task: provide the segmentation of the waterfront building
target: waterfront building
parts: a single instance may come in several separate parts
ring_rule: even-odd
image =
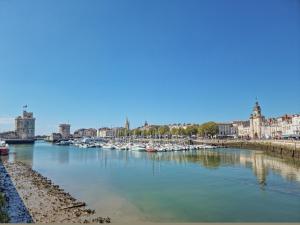
[[[70,129],[71,125],[69,124],[60,124],[59,127],[59,132],[61,135],[63,140],[64,139],[68,139],[70,136]]]
[[[35,119],[32,112],[28,112],[24,110],[22,116],[18,116],[15,120],[15,130],[17,138],[25,140],[32,139],[36,138],[35,137]]]
[[[52,133],[47,139],[47,141],[54,142],[61,141],[59,140],[63,139],[61,133]]]
[[[115,133],[114,130],[107,127],[102,127],[104,128],[99,128],[97,131],[97,137],[106,138],[108,138],[115,137]]]
[[[83,128],[83,129],[76,130],[74,133],[74,137],[76,138],[89,137],[96,137],[97,135],[97,129],[92,128],[86,129]]]
[[[238,137],[242,138],[263,139],[286,138],[291,137],[296,138],[300,138],[300,115],[296,114],[297,115],[285,115],[275,118],[270,118],[266,119],[262,114],[261,108],[258,102],[256,102],[252,112],[248,121],[237,121],[233,122],[233,126],[236,127]]]
[[[157,127],[154,125],[149,125],[148,123],[143,126],[138,128],[139,129],[142,131],[149,131],[149,130]]]
[[[233,138],[237,137],[237,127],[232,124],[234,123],[217,123],[218,127],[218,135],[216,136],[221,137],[233,137]]]
[[[244,121],[233,121],[233,128],[234,126],[237,132],[237,136],[240,138],[246,139],[251,137],[249,136],[250,132],[250,121],[248,120]]]
[[[120,137],[125,135],[123,134],[127,134],[125,133],[129,131],[123,127],[115,127],[113,128],[112,129],[113,137]]]
[[[0,140],[4,139],[2,140],[11,139],[16,139],[18,138],[16,132],[14,131],[6,131],[8,132],[4,132],[0,133]]]
[[[292,118],[292,131],[294,135],[300,135],[300,115],[294,115]]]
[[[189,124],[191,123],[184,124],[186,123],[183,124],[179,123],[177,124],[170,124],[166,126],[168,126],[170,130],[175,129],[185,129],[183,130],[187,129],[187,127],[194,125],[196,124]]]

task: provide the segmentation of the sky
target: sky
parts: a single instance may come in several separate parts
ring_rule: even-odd
[[[57,131],[59,123],[71,123],[71,130],[84,127],[123,126],[128,116],[132,127],[141,126],[146,119],[150,124],[189,123],[201,123],[207,121],[222,122],[243,119],[248,119],[256,98],[261,103],[263,113],[266,117],[279,116],[286,113],[300,113],[300,0],[118,0],[28,0],[24,1],[8,0],[0,0],[0,131],[14,129],[14,117],[21,114],[23,105],[28,105],[28,110],[33,112],[36,119],[36,134],[46,134]]]

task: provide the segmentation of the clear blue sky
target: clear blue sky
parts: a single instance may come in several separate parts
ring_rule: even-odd
[[[83,127],[119,126],[124,124],[127,115],[133,127],[140,125],[146,120],[153,124],[180,122],[229,121],[237,119],[248,119],[256,97],[259,99],[265,116],[278,116],[285,113],[300,113],[300,0],[294,0],[123,0],[28,0],[24,1],[8,0],[0,0],[0,101],[0,130],[11,128],[10,119],[21,113],[23,104],[27,104],[36,117],[37,133],[48,133],[57,130],[58,123],[71,122],[72,130]]]

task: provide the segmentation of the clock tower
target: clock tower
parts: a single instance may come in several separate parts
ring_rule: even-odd
[[[250,116],[250,137],[253,139],[261,139],[262,137],[262,133],[263,117],[261,112],[261,108],[258,102],[257,100],[254,107],[252,113]]]

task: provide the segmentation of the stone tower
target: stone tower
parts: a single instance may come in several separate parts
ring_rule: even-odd
[[[59,127],[59,132],[61,135],[63,139],[68,139],[70,136],[70,126],[72,125],[68,124],[60,124]]]
[[[257,100],[254,107],[252,113],[250,116],[250,137],[253,139],[261,139],[262,137],[262,133],[263,117],[261,112],[261,108],[258,102]]]
[[[19,139],[27,140],[34,139],[35,137],[35,119],[32,112],[28,112],[24,110],[23,112],[23,116],[20,116],[15,119],[15,131]]]

